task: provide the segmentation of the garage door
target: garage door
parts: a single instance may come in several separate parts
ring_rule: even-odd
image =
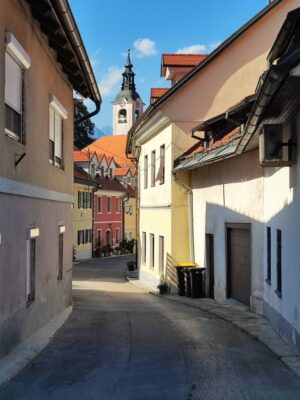
[[[227,227],[227,234],[228,246],[227,250],[228,258],[228,296],[242,303],[249,305],[251,292],[251,262],[250,227],[248,224],[235,226],[231,225]]]

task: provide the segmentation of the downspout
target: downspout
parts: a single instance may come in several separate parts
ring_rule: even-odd
[[[174,180],[179,186],[185,190],[188,196],[189,217],[189,226],[190,246],[190,256],[191,262],[195,262],[194,238],[194,226],[193,205],[193,193],[192,189],[183,182],[177,177],[176,173],[172,172]]]

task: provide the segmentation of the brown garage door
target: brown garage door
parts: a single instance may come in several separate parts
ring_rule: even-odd
[[[249,305],[251,292],[251,273],[250,240],[250,226],[247,224],[240,224],[238,225],[229,225],[227,228],[227,234],[228,246],[227,250],[228,258],[228,296],[242,303]]]

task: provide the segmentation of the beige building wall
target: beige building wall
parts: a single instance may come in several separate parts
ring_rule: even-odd
[[[289,11],[299,7],[299,0],[284,0],[253,26],[213,60],[173,96],[160,108],[164,115],[174,123],[180,126],[183,121],[194,121],[194,125],[221,113],[247,96],[254,93],[260,76],[267,68],[266,57]]]
[[[61,193],[72,195],[73,175],[73,94],[72,89],[68,83],[65,76],[61,71],[44,37],[40,32],[38,24],[27,11],[26,2],[17,0],[1,1],[0,23],[2,40],[0,40],[0,143],[1,152],[0,165],[1,176],[11,180],[15,180]],[[15,141],[4,134],[5,109],[4,104],[4,85],[5,73],[4,68],[5,32],[12,32],[31,58],[31,67],[25,71],[25,82],[26,104],[25,116],[26,120],[26,146]],[[68,112],[68,117],[63,123],[64,139],[64,171],[49,164],[49,94],[55,95]],[[26,151],[26,155],[17,168],[15,168],[15,154],[21,154]]]
[[[73,226],[73,247],[75,250],[75,256],[77,260],[83,259],[87,259],[92,258],[92,242],[78,245],[78,230],[93,230],[93,208],[84,209],[78,207],[78,191],[92,193],[94,192],[94,187],[74,182],[74,204],[72,212]]]
[[[136,210],[136,198],[134,197],[130,197],[128,201],[125,204],[124,221],[125,227],[124,225],[125,238],[130,239],[137,239],[136,224],[136,217],[137,219]]]
[[[73,147],[73,109],[72,90],[41,33],[37,22],[31,17],[25,1],[12,0],[0,2],[0,144],[1,151],[0,164],[0,232],[1,236],[0,253],[0,358],[71,303],[72,259],[72,222],[71,207],[72,203],[73,169],[72,155]],[[5,76],[4,64],[5,50],[5,32],[11,32],[16,38],[31,58],[31,65],[24,75],[25,94],[24,101],[25,106],[26,144],[22,144],[7,136],[4,131],[5,111],[4,98]],[[64,156],[64,169],[59,169],[49,164],[49,94],[55,95],[68,113],[68,118],[63,122],[64,138],[63,150]],[[35,300],[28,305],[25,293],[27,244],[29,228],[39,228],[39,235],[36,240]],[[59,249],[60,226],[64,226],[63,241],[63,264],[62,279],[58,279]],[[16,158],[26,153],[22,161],[15,167]]]

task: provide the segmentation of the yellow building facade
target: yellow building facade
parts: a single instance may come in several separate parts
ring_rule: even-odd
[[[97,186],[96,182],[93,181],[92,177],[79,167],[74,167],[74,192],[73,221],[73,252],[75,260],[80,260],[92,258],[93,252],[93,216],[94,192]]]

